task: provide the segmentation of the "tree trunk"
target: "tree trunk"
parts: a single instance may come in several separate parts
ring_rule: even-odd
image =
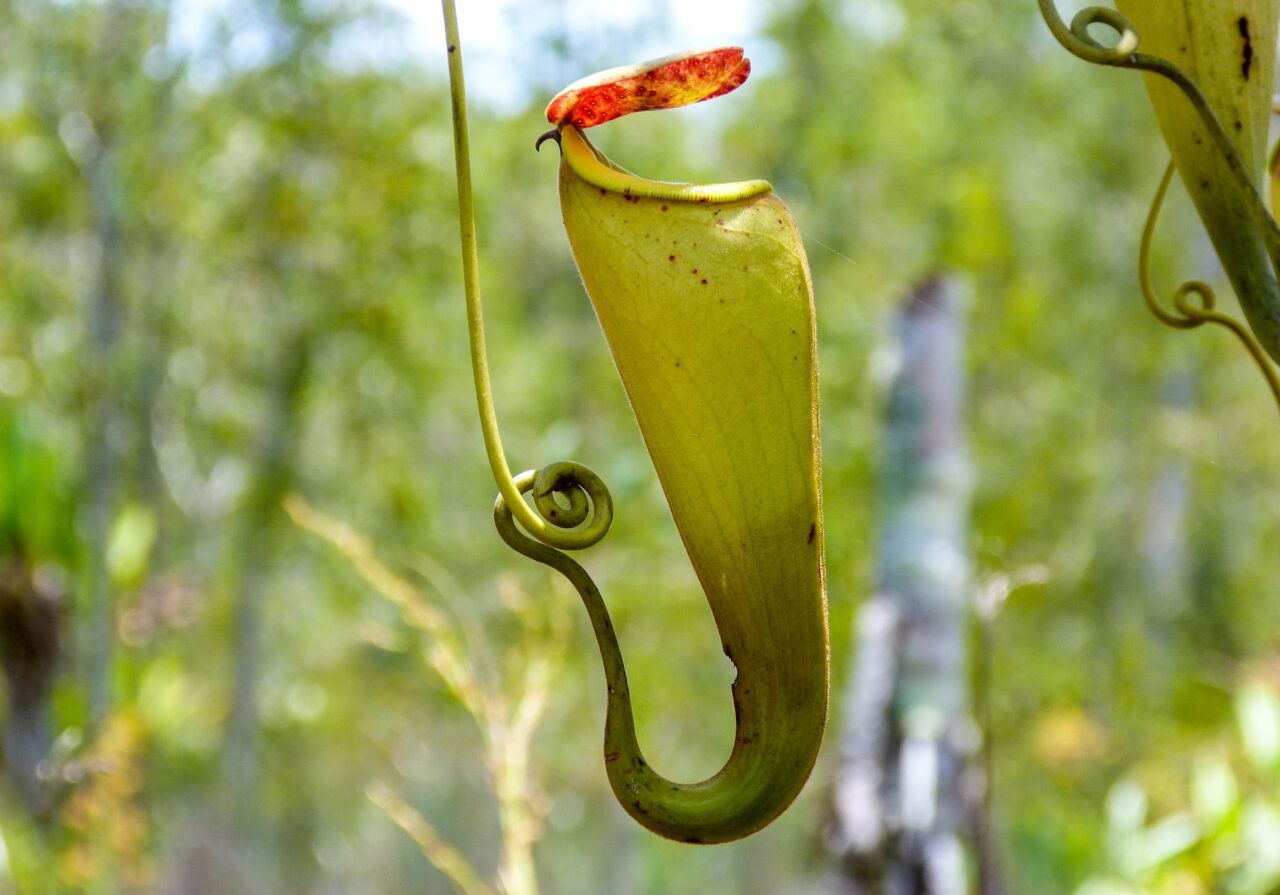
[[[240,569],[234,608],[233,635],[234,678],[231,703],[224,743],[222,769],[231,847],[224,870],[237,878],[256,879],[263,872],[255,865],[263,832],[258,810],[261,804],[259,757],[259,704],[257,696],[263,655],[262,642],[263,605],[269,579],[275,529],[282,511],[279,504],[289,487],[298,398],[305,378],[309,354],[305,335],[296,335],[283,341],[270,390],[270,411],[255,450],[254,475],[235,538],[235,560]]]
[[[1143,605],[1141,688],[1148,702],[1171,712],[1172,687],[1177,675],[1177,629],[1190,607],[1188,525],[1192,486],[1192,466],[1185,452],[1177,449],[1167,451],[1148,490],[1140,537],[1145,597]],[[1160,409],[1164,417],[1189,414],[1195,403],[1195,376],[1189,365],[1181,365],[1167,374],[1162,386]]]
[[[0,671],[3,675],[8,704],[7,718],[0,732],[0,741],[7,770],[28,812],[39,820],[47,820],[54,803],[52,787],[42,778],[41,767],[49,755],[53,741],[50,714],[50,701],[58,667],[63,634],[64,596],[47,583],[38,582],[26,558],[17,553],[0,558]]]
[[[896,323],[901,363],[889,390],[881,479],[880,532],[876,594],[861,608],[854,633],[859,656],[846,689],[840,759],[828,845],[841,861],[832,890],[841,895],[963,895],[968,892],[972,828],[981,796],[980,771],[974,761],[978,735],[969,713],[966,643],[972,588],[967,538],[972,475],[962,430],[966,288],[956,279],[939,277],[922,284],[904,304]]]
[[[86,363],[90,392],[87,472],[88,484],[88,515],[87,536],[91,558],[88,607],[88,678],[92,720],[99,723],[110,712],[112,697],[115,596],[107,565],[107,544],[118,498],[118,448],[121,422],[120,407],[111,387],[115,354],[123,324],[123,298],[120,292],[125,262],[120,190],[110,138],[106,137],[94,148],[85,169],[94,215],[94,237],[98,254],[98,269],[88,297],[86,312],[89,323],[89,351]]]

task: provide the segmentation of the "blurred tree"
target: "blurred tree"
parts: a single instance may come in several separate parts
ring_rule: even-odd
[[[898,317],[897,371],[888,392],[884,456],[881,462],[880,525],[876,594],[859,609],[857,631],[858,663],[846,690],[839,765],[835,773],[833,821],[827,842],[841,863],[834,891],[851,895],[963,895],[970,890],[970,854],[975,843],[974,822],[982,807],[974,725],[970,717],[966,649],[972,593],[968,516],[973,475],[964,440],[964,318],[970,299],[962,280],[939,275],[918,286],[904,302]]]

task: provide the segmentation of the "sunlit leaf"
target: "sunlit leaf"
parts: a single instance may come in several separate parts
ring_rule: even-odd
[[[1245,806],[1242,822],[1242,839],[1246,845],[1250,875],[1254,877],[1259,892],[1270,892],[1280,880],[1280,810],[1274,805],[1260,798],[1254,798]]]
[[[120,588],[130,588],[139,585],[145,575],[153,545],[157,536],[158,526],[154,512],[146,506],[130,504],[123,508],[113,523],[109,537],[106,554],[108,570],[112,580]]]
[[[1236,713],[1243,745],[1247,755],[1256,767],[1262,770],[1274,769],[1280,756],[1280,703],[1274,691],[1261,682],[1254,681],[1244,686],[1236,696]]]
[[[1202,838],[1201,824],[1189,814],[1177,814],[1165,818],[1154,824],[1132,840],[1132,845],[1124,857],[1125,865],[1131,872],[1139,874],[1162,865],[1193,847]]]
[[[1222,824],[1239,804],[1239,789],[1233,772],[1228,762],[1220,756],[1201,757],[1193,768],[1191,780],[1192,801],[1196,814],[1207,827],[1214,828]]]
[[[1135,832],[1141,828],[1145,822],[1147,813],[1147,795],[1142,786],[1132,779],[1124,779],[1114,785],[1108,795],[1106,805],[1109,828],[1112,833],[1121,835]]]

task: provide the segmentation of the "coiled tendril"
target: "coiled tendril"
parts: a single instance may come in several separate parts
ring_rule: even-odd
[[[1053,0],[1038,0],[1043,17],[1059,43],[1079,58],[1096,64],[1124,66],[1135,55],[1139,42],[1139,37],[1129,20],[1117,10],[1098,6],[1087,7],[1076,13],[1069,28],[1058,14]],[[1111,28],[1121,36],[1114,45],[1108,46],[1098,41],[1087,30],[1094,24],[1102,24]]]
[[[1198,85],[1179,68],[1167,59],[1139,52],[1140,36],[1130,20],[1116,9],[1093,6],[1079,10],[1068,27],[1057,11],[1054,0],[1038,0],[1043,18],[1056,39],[1068,51],[1085,61],[1102,65],[1150,72],[1166,78],[1178,87],[1192,104],[1235,176],[1248,185],[1257,202],[1254,211],[1259,211],[1272,231],[1280,234],[1252,184],[1248,171],[1231,137]],[[1090,34],[1089,28],[1097,24],[1105,25],[1121,35],[1114,45],[1103,44]]]
[[[1172,297],[1173,313],[1160,304],[1152,284],[1150,269],[1150,253],[1156,224],[1175,170],[1172,160],[1167,166],[1149,210],[1139,249],[1139,280],[1144,301],[1151,312],[1159,321],[1172,328],[1186,330],[1212,323],[1225,327],[1234,333],[1248,351],[1266,379],[1276,403],[1280,408],[1280,376],[1257,340],[1244,324],[1238,320],[1216,309],[1216,294],[1212,287],[1203,281],[1191,280],[1179,284]]]
[[[520,474],[520,484],[513,478],[501,443],[488,368],[481,301],[464,84],[458,26],[453,3],[443,3],[447,39],[462,258],[473,376],[487,457],[503,501],[521,526],[538,542],[558,549],[581,549],[599,542],[611,527],[614,503],[606,486],[596,473],[579,463],[566,460]],[[535,506],[531,508],[521,496],[523,491],[532,491]]]
[[[1056,39],[1067,51],[1090,63],[1151,72],[1173,82],[1193,106],[1241,190],[1249,207],[1245,210],[1258,227],[1273,263],[1280,254],[1280,230],[1255,187],[1238,149],[1202,91],[1188,75],[1167,59],[1138,52],[1141,38],[1130,20],[1116,9],[1094,6],[1079,10],[1068,27],[1058,13],[1054,0],[1038,0],[1043,18]],[[1150,278],[1150,247],[1156,223],[1176,165],[1171,160],[1153,200],[1142,237],[1139,260],[1139,278],[1144,301],[1158,321],[1177,329],[1192,329],[1211,322],[1231,330],[1243,344],[1263,374],[1280,408],[1280,376],[1256,337],[1245,324],[1216,309],[1216,293],[1207,283],[1195,280],[1182,283],[1172,295],[1173,312],[1162,306],[1156,297]],[[1095,24],[1105,25],[1120,35],[1115,44],[1108,46],[1094,38],[1089,30]]]

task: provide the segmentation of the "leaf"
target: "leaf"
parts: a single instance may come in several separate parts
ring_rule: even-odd
[[[1140,36],[1139,51],[1168,59],[1194,79],[1235,141],[1249,174],[1260,184],[1271,114],[1274,61],[1280,5],[1276,0],[1183,0],[1174,12],[1166,0],[1117,0],[1116,7],[1133,22]],[[1222,163],[1198,115],[1179,89],[1165,78],[1149,74],[1143,76],[1165,136],[1193,195],[1202,196],[1216,188],[1223,178],[1213,177],[1209,187],[1201,188],[1198,179],[1209,175],[1211,165]]]
[[[1258,892],[1271,892],[1280,880],[1280,812],[1272,805],[1255,796],[1245,808],[1242,823],[1242,836],[1249,856],[1248,874],[1253,880]]]
[[[1196,814],[1209,829],[1217,829],[1227,820],[1239,805],[1240,794],[1236,779],[1229,763],[1222,756],[1200,757],[1193,768],[1191,781],[1192,801]]]
[[[1280,757],[1280,702],[1273,691],[1262,682],[1254,681],[1241,688],[1236,698],[1236,715],[1245,752],[1253,764],[1260,770],[1269,771],[1275,768]]]
[[[1107,816],[1111,832],[1123,836],[1140,830],[1146,820],[1147,808],[1147,795],[1142,786],[1132,779],[1125,779],[1116,783],[1109,792],[1106,803]]]
[[[725,803],[749,808],[754,827],[768,821],[795,797],[812,767],[825,721],[827,684],[827,640],[819,476],[815,321],[808,265],[796,226],[785,205],[770,190],[723,203],[707,198],[722,192],[713,186],[687,201],[616,192],[586,182],[568,162],[561,164],[560,187],[563,216],[575,258],[608,342],[677,526],[709,602],[726,652],[739,671],[734,691],[739,733],[731,761],[705,790],[706,799],[724,789]],[[653,818],[632,814],[654,830]],[[728,835],[718,826],[704,836]]]
[[[1160,820],[1134,839],[1124,858],[1125,865],[1131,873],[1141,874],[1154,869],[1179,856],[1198,843],[1202,835],[1200,824],[1190,814],[1176,814]]]
[[[129,504],[122,509],[112,525],[106,550],[106,560],[109,574],[115,586],[126,589],[139,586],[145,576],[152,548],[156,539],[158,527],[154,513],[147,507],[137,504]]]

